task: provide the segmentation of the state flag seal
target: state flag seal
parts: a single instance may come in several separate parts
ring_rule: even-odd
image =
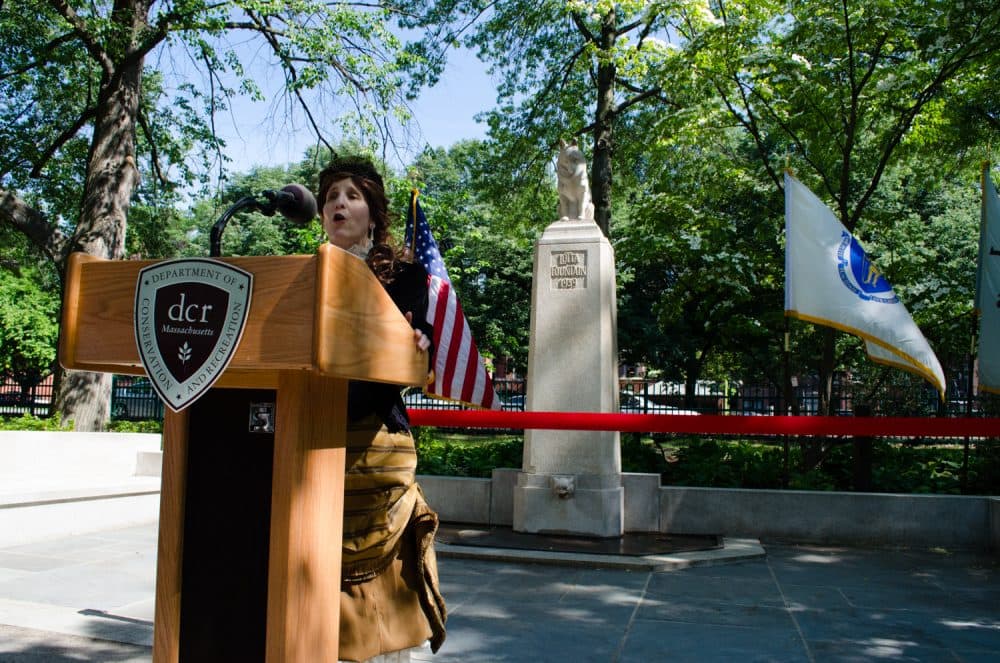
[[[217,381],[231,361],[242,337],[250,307],[253,284],[253,274],[227,263],[203,257],[159,262],[140,270],[136,288],[134,322],[135,336],[140,358],[153,386],[166,405],[177,413],[199,398]]]

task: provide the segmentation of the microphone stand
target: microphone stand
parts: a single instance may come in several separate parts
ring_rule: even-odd
[[[268,199],[264,204],[256,196],[248,196],[239,200],[222,214],[212,227],[210,235],[210,257],[221,257],[221,240],[222,234],[230,218],[237,212],[246,209],[257,211],[267,216],[273,216],[277,209],[278,202],[277,195],[272,191],[264,191],[261,195]]]

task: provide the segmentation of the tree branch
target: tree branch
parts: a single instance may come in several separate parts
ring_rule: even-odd
[[[87,26],[66,0],[49,0],[52,7],[70,24],[78,38],[82,41],[87,50],[108,76],[112,75],[115,70],[115,65],[107,53],[89,32]]]
[[[79,116],[74,124],[64,130],[46,149],[33,164],[30,176],[34,178],[40,177],[41,171],[59,148],[74,136],[88,123],[96,117],[96,109],[93,107],[87,107]]]
[[[219,176],[221,180],[223,173],[223,169],[224,157],[221,151],[220,142],[215,122],[216,112],[216,106],[215,102],[216,98],[215,91],[216,74],[207,55],[201,54],[207,70],[209,85],[209,124],[215,150],[219,165]]]
[[[56,264],[61,270],[69,245],[69,240],[56,226],[49,224],[41,214],[26,203],[13,192],[0,189],[0,220],[11,225],[24,234]]]
[[[0,81],[10,77],[25,73],[36,67],[43,66],[47,64],[51,61],[52,53],[58,47],[72,41],[77,38],[75,32],[69,32],[54,39],[40,49],[44,55],[42,59],[36,60],[28,63],[23,66],[4,73],[0,73]]]
[[[778,191],[783,189],[780,178],[771,165],[768,151],[754,113],[744,92],[737,74],[733,73],[732,77],[739,91],[742,104],[742,113],[738,111],[723,87],[718,82],[713,80],[713,85],[729,112],[744,128],[752,138],[765,169],[772,181],[778,187]]]
[[[918,115],[925,105],[937,96],[947,81],[951,79],[959,69],[985,53],[977,50],[982,44],[981,40],[971,39],[962,44],[958,51],[943,61],[934,79],[917,94],[913,103],[902,115],[888,139],[877,164],[869,185],[859,200],[850,219],[852,224],[856,224],[869,199],[873,196],[892,155],[907,133]],[[984,40],[993,40],[997,21],[992,25],[987,25],[985,30],[980,30],[983,26],[977,26],[977,31]]]
[[[637,19],[637,20],[629,24],[624,25],[617,29],[615,33],[616,37],[626,34],[644,23],[646,19]],[[647,24],[647,28],[642,35],[648,34],[651,23]]]
[[[597,39],[593,33],[589,29],[583,20],[582,16],[576,12],[572,12],[571,17],[579,32],[584,35],[585,41],[592,43],[596,43]]]
[[[675,108],[679,108],[679,105],[671,101],[662,95],[662,89],[658,87],[641,91],[635,96],[621,103],[613,110],[613,115],[617,115],[623,112],[632,106],[643,102],[651,98],[655,98],[665,105]]]
[[[284,64],[285,69],[293,82],[297,81],[297,71],[291,63],[292,59],[282,55],[281,46],[277,39],[276,34],[268,31],[269,26],[251,13],[250,15],[253,20],[261,25],[261,33],[271,46],[274,53]],[[315,135],[329,150],[333,151],[333,147],[325,138],[313,115],[308,103],[304,99],[298,86],[292,86],[292,90],[309,123],[312,127]],[[349,72],[338,62],[334,62],[334,67],[360,90],[364,91],[363,86],[351,78]]]
[[[535,118],[540,112],[538,108],[551,92],[559,86],[560,82],[564,85],[568,79],[576,62],[584,52],[586,48],[586,44],[579,48],[570,56],[564,67],[554,71],[545,87],[535,98],[539,103],[530,103],[530,111],[527,118],[529,124],[533,123]]]
[[[154,136],[145,113],[140,109],[138,116],[138,122],[146,138],[149,145],[151,163],[154,170],[155,177],[165,186],[171,184],[162,171],[159,161],[159,156]]]

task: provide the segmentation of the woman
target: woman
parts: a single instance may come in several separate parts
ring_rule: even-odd
[[[416,450],[398,387],[387,384],[353,381],[348,386],[348,419],[340,637],[340,660],[363,661],[380,654],[416,647],[429,639],[435,653],[444,639],[445,606],[439,592],[433,542],[438,517],[427,505],[415,480]],[[414,328],[414,342],[420,350],[429,350],[432,330],[426,322],[427,296],[427,274],[421,265],[403,260],[388,242],[389,213],[382,179],[370,161],[355,157],[337,158],[320,173],[318,198],[323,225],[330,242],[364,260]]]

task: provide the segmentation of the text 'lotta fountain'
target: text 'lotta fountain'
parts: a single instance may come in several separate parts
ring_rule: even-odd
[[[562,143],[557,163],[560,219],[548,226],[535,246],[526,409],[536,411],[614,412],[618,411],[615,262],[612,246],[594,221],[585,160],[576,143]],[[527,430],[525,436],[523,463],[514,493],[513,530],[530,533],[558,533],[616,538],[624,533],[624,505],[618,431]]]

